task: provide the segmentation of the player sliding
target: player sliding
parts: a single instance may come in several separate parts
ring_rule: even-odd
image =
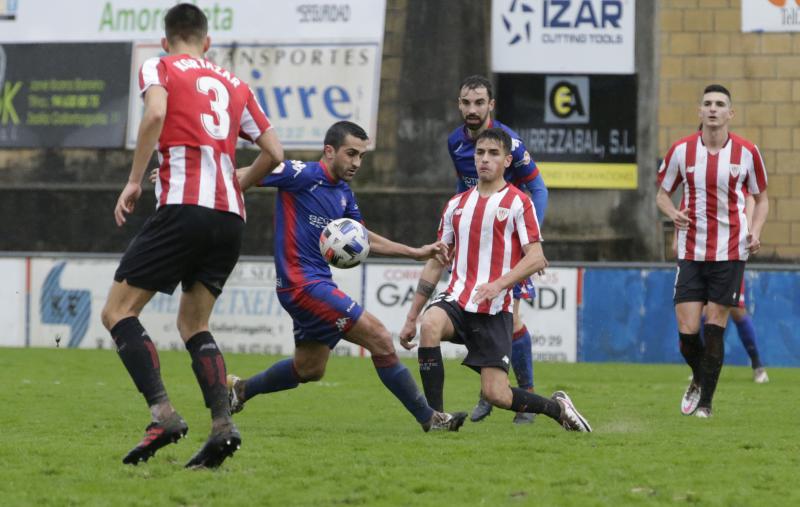
[[[568,395],[562,391],[555,392],[549,399],[521,388],[510,388],[508,374],[512,343],[511,291],[514,285],[546,267],[535,209],[530,197],[503,179],[504,170],[511,164],[512,138],[501,128],[489,128],[477,137],[474,158],[478,175],[477,186],[452,198],[447,204],[440,222],[438,239],[453,248],[454,266],[447,289],[436,297],[423,315],[420,330],[423,342],[438,343],[443,340],[466,344],[468,353],[462,363],[480,373],[481,391],[485,399],[494,406],[518,412],[546,414],[570,431],[591,432],[591,427],[576,409]],[[428,262],[421,276],[420,287],[415,295],[400,337],[407,349],[415,336],[417,317],[439,279],[444,265]],[[443,385],[423,376],[424,391],[441,400]]]
[[[325,135],[323,158],[318,162],[286,161],[258,184],[278,188],[275,221],[275,258],[278,298],[283,308],[293,317],[295,348],[294,357],[279,361],[266,370],[247,379],[229,376],[229,384],[232,412],[238,412],[246,401],[257,395],[296,388],[299,384],[322,379],[332,349],[342,339],[364,347],[369,351],[378,376],[384,384],[427,431],[431,429],[457,431],[466,417],[466,413],[449,414],[436,411],[429,406],[406,367],[399,362],[389,332],[380,321],[339,289],[332,279],[330,268],[320,252],[318,246],[320,234],[326,223],[344,217],[362,221],[355,197],[348,184],[358,171],[367,148],[367,133],[353,122],[342,121],[332,125]],[[369,235],[371,253],[425,260],[443,252],[447,249],[439,242],[416,248],[393,242],[371,231]],[[254,181],[249,173],[243,173],[240,179],[244,189]]]

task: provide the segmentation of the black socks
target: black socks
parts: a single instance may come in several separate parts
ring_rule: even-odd
[[[137,317],[129,317],[119,321],[110,331],[112,337],[117,347],[117,351],[119,356],[134,382],[137,388],[143,395],[150,407],[160,403],[168,402],[168,397],[160,376],[160,363],[156,349],[153,343]]]
[[[419,370],[422,381],[424,393],[430,407],[439,412],[443,412],[443,397],[444,371],[440,347],[419,347],[418,354]]]
[[[230,411],[226,380],[227,374],[224,359],[211,333],[207,331],[203,331],[192,336],[186,343],[186,347],[192,357],[192,367],[203,394],[205,404],[211,411],[212,419],[230,418]]]

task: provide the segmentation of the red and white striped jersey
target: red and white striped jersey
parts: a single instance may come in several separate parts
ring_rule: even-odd
[[[183,55],[172,55],[148,59],[142,66],[138,77],[142,96],[148,88],[155,85],[164,87],[168,93],[166,117],[158,143],[160,169],[156,185],[157,207],[169,204],[197,205],[237,214],[245,218],[244,200],[235,173],[235,147],[239,136],[254,141],[272,126],[248,85],[223,68],[207,60]]]
[[[747,240],[748,228],[745,213],[745,190],[755,195],[767,188],[767,174],[758,148],[748,141],[731,133],[722,150],[716,154],[710,154],[706,148],[699,131],[676,142],[669,150],[659,170],[658,182],[662,189],[672,194],[681,184],[683,191],[681,209],[687,209],[691,223],[688,230],[678,231],[678,259],[702,261],[748,260]]]
[[[476,187],[455,196],[447,204],[439,224],[438,239],[455,247],[453,272],[446,291],[457,301],[460,307],[469,312],[495,314],[502,311],[510,311],[512,301],[510,288],[502,292],[491,301],[476,305],[472,300],[477,286],[495,280],[512,269],[524,254],[522,248],[529,243],[541,241],[539,226],[534,206],[530,198],[515,186],[506,184],[502,189],[488,197],[481,197]]]

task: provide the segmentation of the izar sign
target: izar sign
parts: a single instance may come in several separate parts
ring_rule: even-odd
[[[634,52],[635,0],[492,0],[492,59],[493,71],[499,73],[563,73],[634,74]]]

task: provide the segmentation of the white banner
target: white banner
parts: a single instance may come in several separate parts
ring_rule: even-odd
[[[523,300],[520,309],[521,317],[530,332],[532,340],[534,362],[577,362],[577,294],[578,272],[577,268],[548,268],[543,276],[535,275],[533,279],[536,287],[537,296],[533,302]]]
[[[800,4],[795,0],[741,0],[741,20],[743,32],[791,32],[800,31]]]
[[[0,346],[25,347],[25,329],[26,317],[25,313],[26,301],[26,263],[25,259],[0,258],[0,279],[2,283],[0,287],[0,325],[3,329],[0,333]]]
[[[31,346],[49,347],[112,348],[113,342],[99,319],[118,261],[107,259],[56,259],[34,258],[32,263],[31,326]],[[272,262],[239,262],[215,305],[210,321],[210,329],[221,348],[227,352],[291,355],[294,349],[292,320],[280,305],[275,290],[275,271]],[[159,350],[183,350],[184,346],[175,327],[181,291],[179,286],[172,296],[158,293],[145,308],[139,318]],[[335,270],[334,276],[341,289],[357,301],[361,301],[361,267],[348,270]],[[334,352],[341,355],[358,355],[360,347],[341,341]]]
[[[379,42],[364,43],[226,44],[212,46],[206,57],[231,71],[251,86],[259,102],[273,124],[285,149],[321,150],[325,133],[332,123],[342,120],[354,121],[366,129],[370,138],[369,148],[373,148],[377,133],[378,106],[381,62],[381,47]],[[139,96],[138,75],[140,67],[146,59],[164,54],[156,43],[137,43],[133,49],[127,139],[127,148],[134,148],[143,110],[143,102]]]
[[[538,295],[533,303],[521,302],[521,316],[532,336],[534,361],[576,362],[577,352],[577,270],[572,268],[550,268],[544,277],[534,277]],[[367,263],[366,268],[366,285],[365,308],[381,320],[392,333],[398,333],[403,326],[424,265]],[[443,342],[441,351],[444,357],[463,358],[467,352],[463,346]],[[396,343],[399,353],[407,357],[416,357],[416,351],[407,352]],[[446,280],[438,283],[437,292],[446,288]]]
[[[212,43],[228,41],[268,40],[273,42],[320,41],[361,41],[379,42],[383,40],[385,0],[339,0],[334,3],[312,3],[307,0],[198,0],[193,2],[207,14]],[[72,42],[85,41],[98,42],[143,40],[158,41],[164,35],[163,18],[167,10],[178,2],[174,0],[91,0],[69,1],[37,0],[17,0],[5,3],[5,11],[0,10],[0,42]]]
[[[492,34],[491,38],[492,70],[497,73],[579,73],[602,74],[631,74],[635,72],[634,59],[635,37],[635,0],[492,0]]]

